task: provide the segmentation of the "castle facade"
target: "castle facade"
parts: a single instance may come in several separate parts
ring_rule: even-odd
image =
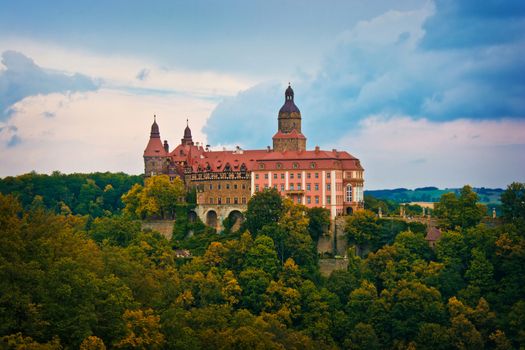
[[[351,213],[363,207],[364,170],[358,159],[347,152],[334,149],[330,151],[320,149],[316,146],[313,150],[306,150],[306,139],[301,130],[301,114],[294,101],[294,90],[289,86],[285,92],[285,101],[278,114],[278,127],[273,139],[273,148],[257,150],[245,150],[238,148],[232,151],[213,151],[193,141],[191,131],[187,124],[180,143],[171,152],[167,141],[161,142],[159,127],[155,119],[151,127],[150,139],[144,152],[145,176],[168,174],[170,178],[181,177],[189,188],[194,187],[197,192],[197,204],[196,213],[208,226],[219,227],[224,218],[242,219],[242,214],[247,208],[247,202],[254,193],[272,187],[278,190],[283,197],[288,197],[295,203],[310,207],[321,207],[329,209],[332,217]]]

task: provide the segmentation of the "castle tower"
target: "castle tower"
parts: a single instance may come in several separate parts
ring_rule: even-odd
[[[166,173],[167,171],[167,157],[168,153],[165,148],[161,140],[160,135],[159,127],[156,121],[156,116],[154,116],[154,121],[151,127],[150,138],[143,155],[144,159],[145,169],[145,176],[151,176]],[[166,144],[167,147],[167,141]]]
[[[273,137],[273,149],[280,152],[287,151],[304,151],[306,148],[306,138],[301,131],[301,114],[294,102],[294,92],[290,85],[289,85],[285,92],[285,101],[278,114],[278,131]]]
[[[187,125],[184,131],[184,136],[181,140],[181,144],[184,145],[194,145],[192,138],[191,129],[189,128],[188,119],[187,120]]]

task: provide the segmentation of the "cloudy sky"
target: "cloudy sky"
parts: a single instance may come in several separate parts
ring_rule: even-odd
[[[303,119],[303,130],[310,148],[343,149],[360,158],[366,170],[367,189],[423,186],[454,187],[470,184],[478,187],[504,187],[512,181],[525,182],[525,4],[524,0],[445,1],[391,0],[348,1],[280,0],[251,1],[237,0],[207,1],[52,1],[0,1],[0,176],[59,170],[63,172],[121,171],[137,175],[143,171],[142,152],[147,142],[154,113],[157,117],[162,137],[175,147],[189,118],[195,140],[218,147],[262,148],[271,144],[285,87],[291,81]]]

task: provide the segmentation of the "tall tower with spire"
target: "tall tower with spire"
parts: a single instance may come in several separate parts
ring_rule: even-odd
[[[184,145],[194,145],[194,141],[193,143],[192,138],[191,130],[189,127],[189,122],[187,118],[187,125],[184,131],[184,136],[181,140],[181,144]]]
[[[147,145],[143,155],[144,159],[145,169],[145,176],[151,176],[165,173],[167,169],[167,161],[168,151],[165,149],[169,147],[166,140],[164,145],[160,137],[160,133],[158,124],[156,122],[156,116],[154,116],[154,121],[151,127],[150,138]]]
[[[287,151],[304,151],[306,148],[306,137],[302,134],[301,127],[301,114],[294,102],[294,92],[289,83],[289,85],[285,92],[285,101],[278,114],[278,131],[273,137],[273,147],[274,151],[282,152]]]

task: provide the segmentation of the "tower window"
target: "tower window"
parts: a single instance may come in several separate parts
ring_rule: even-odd
[[[352,200],[352,187],[349,183],[346,187],[346,202],[351,202]]]

